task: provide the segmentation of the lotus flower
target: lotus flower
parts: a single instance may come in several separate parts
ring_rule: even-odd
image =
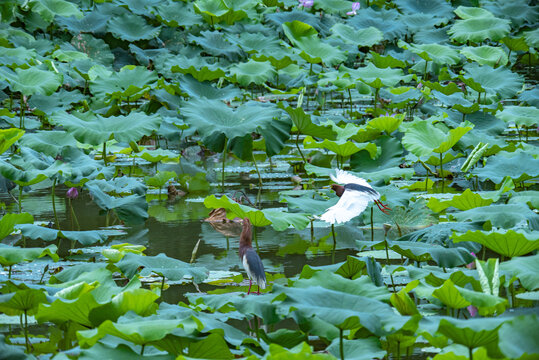
[[[298,0],[300,4],[299,5],[298,7],[311,8],[314,4],[314,0]]]
[[[467,308],[468,311],[471,317],[475,317],[477,314],[478,313],[478,309],[474,306],[473,305],[469,305]]]
[[[466,268],[471,269],[475,269],[475,261],[472,262],[466,265]],[[476,258],[477,257],[475,253],[473,252],[469,253],[474,257]]]
[[[70,199],[75,199],[77,198],[79,194],[77,188],[73,187],[72,187],[66,192],[66,196]]]
[[[352,5],[352,11],[346,13],[346,15],[352,16],[353,15],[357,15],[357,10],[361,9],[360,8],[360,3],[358,2],[354,2]]]

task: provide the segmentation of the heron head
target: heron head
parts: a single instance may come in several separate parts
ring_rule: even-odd
[[[341,197],[344,192],[344,186],[336,184],[332,184],[331,187],[331,189],[335,192],[338,197]]]

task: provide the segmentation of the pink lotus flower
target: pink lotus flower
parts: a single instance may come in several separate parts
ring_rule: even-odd
[[[70,199],[75,199],[77,198],[79,194],[77,188],[73,187],[72,187],[66,192],[66,196]]]
[[[299,5],[298,7],[311,8],[314,4],[314,0],[298,0],[300,4]]]
[[[346,15],[350,15],[349,16],[353,15],[357,15],[357,10],[361,9],[360,8],[360,3],[358,2],[354,2],[352,5],[352,11],[346,13]]]
[[[475,317],[477,314],[478,313],[478,309],[474,306],[473,305],[469,305],[467,308],[468,311],[471,317]]]

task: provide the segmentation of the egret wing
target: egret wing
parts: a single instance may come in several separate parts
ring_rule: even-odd
[[[365,179],[357,177],[358,176],[353,175],[346,171],[340,169],[336,169],[336,176],[330,175],[330,178],[335,182],[341,184],[345,184],[352,183],[367,187],[372,188]]]
[[[372,200],[371,196],[365,193],[356,191],[345,191],[337,203],[333,206],[327,209],[325,213],[319,218],[331,224],[339,223],[343,223],[348,221],[362,213],[366,208],[370,200]]]

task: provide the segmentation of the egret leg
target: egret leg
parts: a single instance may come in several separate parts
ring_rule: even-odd
[[[374,200],[375,204],[377,205],[380,210],[381,211],[386,214],[390,214],[385,210],[391,210],[388,206],[382,203],[378,200]]]
[[[258,289],[257,294],[258,295],[260,295],[260,287],[257,283],[257,291]]]
[[[252,280],[250,278],[250,283],[248,291],[248,294],[247,295],[251,294],[250,293],[251,288],[252,284]]]

